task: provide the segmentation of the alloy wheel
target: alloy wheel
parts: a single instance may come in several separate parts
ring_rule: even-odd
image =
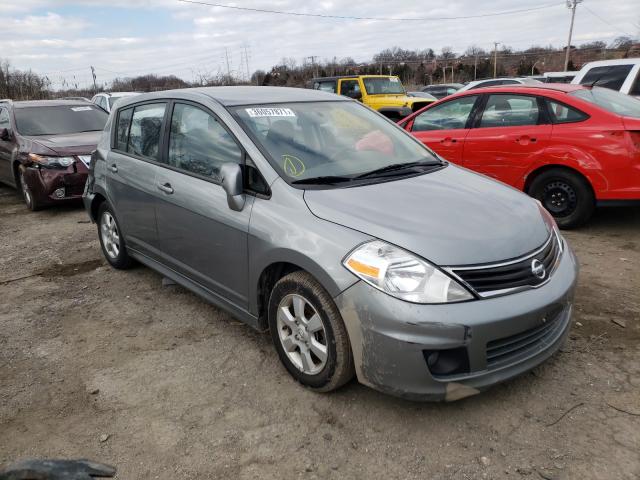
[[[322,319],[311,303],[301,295],[295,294],[289,294],[282,299],[277,309],[277,323],[278,337],[285,352],[291,362],[302,372],[309,375],[315,375],[322,371],[327,362],[328,354],[328,345],[326,331]]]
[[[102,214],[100,226],[101,236],[105,251],[106,251],[110,258],[115,259],[117,258],[120,252],[120,239],[117,225],[114,218],[110,212],[106,211]]]

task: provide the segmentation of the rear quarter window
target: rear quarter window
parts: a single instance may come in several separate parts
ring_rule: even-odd
[[[585,120],[590,117],[585,113],[561,103],[546,98],[546,101],[552,123],[556,124],[580,122]]]
[[[115,147],[119,150],[126,151],[130,124],[133,111],[133,107],[120,111],[118,115],[118,119],[116,129],[116,143]]]

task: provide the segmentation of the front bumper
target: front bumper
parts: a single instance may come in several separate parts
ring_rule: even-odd
[[[566,243],[565,250],[551,279],[541,287],[510,295],[454,304],[436,305],[413,304],[396,299],[360,281],[340,294],[335,300],[345,322],[351,341],[358,381],[380,391],[412,400],[455,400],[478,393],[493,385],[522,374],[546,360],[558,350],[568,335],[578,268],[576,258]],[[466,348],[469,372],[445,376],[432,375],[425,359],[425,351]],[[503,356],[499,362],[488,361],[487,345],[502,339],[519,338],[544,327],[549,322],[545,335],[528,348]]]
[[[77,200],[81,199],[89,170],[79,161],[64,169],[35,167],[27,167],[24,172],[24,177],[33,196],[40,205],[49,205],[62,202]]]

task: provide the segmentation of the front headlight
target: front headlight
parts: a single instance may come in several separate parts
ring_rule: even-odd
[[[452,278],[428,262],[409,252],[379,240],[375,240],[361,245],[352,251],[343,261],[343,265],[349,270],[364,281],[376,288],[392,296],[409,302],[425,304],[458,302],[474,299],[473,295]]]
[[[72,157],[59,157],[43,156],[31,153],[28,158],[33,162],[46,167],[57,168],[65,168],[69,166],[75,162],[75,159]]]

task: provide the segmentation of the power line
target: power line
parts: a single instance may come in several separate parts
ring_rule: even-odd
[[[469,19],[508,15],[529,12],[559,6],[560,4],[556,3],[523,9],[474,15],[446,17],[429,17],[407,18],[375,17],[346,16],[338,15],[319,14],[276,10],[247,7],[243,7],[231,5],[193,0],[178,0],[179,2],[210,6],[229,9],[271,14],[332,19],[349,20],[364,20],[395,21],[439,21]]]
[[[614,28],[625,35],[632,37],[634,36],[630,34],[629,33],[622,30],[617,26],[608,21],[585,5],[583,5],[584,9],[585,9],[592,15],[597,18],[604,23]]]

